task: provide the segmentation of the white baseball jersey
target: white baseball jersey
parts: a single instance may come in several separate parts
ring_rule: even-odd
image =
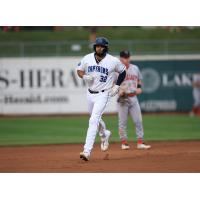
[[[93,53],[89,53],[91,54],[86,55],[77,66],[77,70],[80,70],[85,72],[85,74],[90,75],[91,75],[94,77],[94,81],[88,85],[90,90],[94,91],[98,91],[110,89],[113,85],[113,83],[115,79],[115,74],[116,72],[121,73],[125,70],[125,66],[121,63],[119,59],[109,54],[105,54],[107,55],[99,62],[95,59],[95,54]]]
[[[137,89],[138,81],[142,79],[142,76],[139,69],[136,65],[130,64],[127,70],[126,71],[126,77],[122,84],[128,85],[127,86],[129,91],[135,91]]]

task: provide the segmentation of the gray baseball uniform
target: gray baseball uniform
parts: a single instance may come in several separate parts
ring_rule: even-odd
[[[138,81],[142,79],[142,76],[140,72],[138,67],[136,65],[130,64],[127,70],[127,74],[125,79],[121,86],[122,87],[126,86],[126,90],[128,94],[129,92],[127,99],[126,97],[126,101],[122,103],[118,102],[117,105],[118,109],[119,129],[119,134],[121,141],[126,141],[127,139],[127,125],[128,115],[130,112],[130,115],[135,125],[136,131],[137,139],[143,139],[144,134],[143,130],[142,119],[141,110],[138,101],[137,97],[134,93],[134,91],[136,91],[138,85]]]

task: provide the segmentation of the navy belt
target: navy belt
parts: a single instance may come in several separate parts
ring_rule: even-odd
[[[105,90],[97,91],[93,91],[89,89],[87,90],[92,94],[96,94],[102,92],[106,91]]]

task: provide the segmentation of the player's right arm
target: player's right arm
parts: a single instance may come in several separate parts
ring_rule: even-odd
[[[94,79],[94,77],[90,75],[88,75],[84,72],[88,69],[85,68],[87,67],[84,58],[85,60],[85,56],[77,66],[77,75],[81,78],[82,78],[88,83],[92,82]]]
[[[77,70],[77,73],[80,78],[82,78],[88,83],[94,80],[94,77],[90,75],[86,75],[84,71],[80,70]]]
[[[86,71],[85,66],[86,66],[85,63],[85,57],[78,63],[77,68],[77,74],[80,78],[84,78],[83,77],[85,74],[85,69]]]
[[[85,72],[81,70],[77,70],[77,74],[80,78],[84,78],[83,77],[85,74]]]

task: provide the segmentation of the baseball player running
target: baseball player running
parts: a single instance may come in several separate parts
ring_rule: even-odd
[[[130,113],[132,119],[135,125],[137,138],[137,148],[140,149],[148,149],[152,147],[149,145],[144,144],[143,140],[144,134],[143,130],[142,117],[140,107],[138,102],[137,95],[141,94],[142,93],[141,84],[142,77],[138,67],[136,65],[130,64],[130,52],[128,51],[123,51],[121,52],[120,53],[120,59],[122,63],[126,66],[126,77],[122,84],[121,84],[118,95],[119,96],[117,101],[119,124],[119,134],[121,142],[121,148],[122,150],[126,150],[130,149],[130,147],[127,141],[127,124],[128,114]]]
[[[79,77],[84,79],[88,86],[87,95],[88,107],[90,115],[89,124],[85,143],[83,152],[80,153],[80,158],[83,160],[88,161],[94,144],[97,132],[99,132],[101,139],[101,150],[104,151],[108,150],[109,144],[109,139],[111,132],[106,129],[106,125],[102,119],[102,115],[110,98],[111,97],[115,96],[118,92],[120,84],[121,84],[126,76],[126,67],[121,63],[119,59],[108,54],[108,40],[102,37],[98,37],[93,45],[94,53],[91,53],[85,56],[77,66],[77,73]],[[116,72],[119,74],[116,84],[114,86],[113,84]]]

